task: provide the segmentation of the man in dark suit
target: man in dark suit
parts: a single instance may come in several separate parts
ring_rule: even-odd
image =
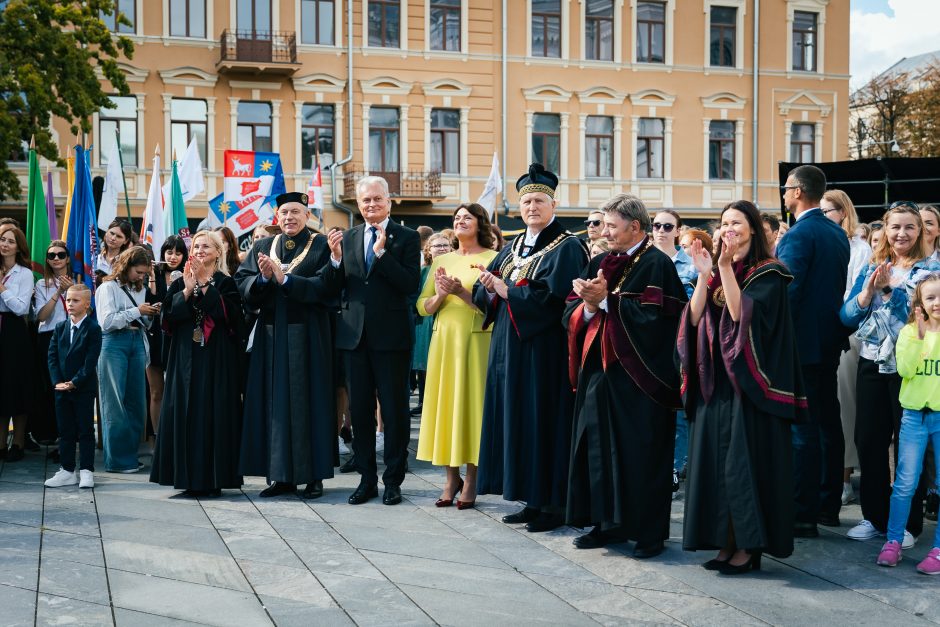
[[[51,378],[55,391],[55,405],[59,436],[60,471],[44,483],[48,488],[79,484],[81,488],[94,488],[93,476],[95,448],[94,423],[94,404],[97,381],[96,369],[102,342],[102,333],[94,315],[88,315],[91,301],[91,291],[83,284],[75,284],[66,292],[66,308],[70,317],[56,326],[49,346],[48,363]],[[79,472],[75,472],[75,454],[76,440],[80,449]]]
[[[410,362],[414,335],[410,296],[418,291],[420,276],[420,246],[418,233],[389,219],[390,201],[387,182],[380,177],[368,176],[356,182],[357,205],[365,222],[346,232],[334,231],[328,236],[332,259],[325,275],[336,293],[344,291],[336,332],[336,346],[344,355],[353,433],[353,453],[361,478],[359,486],[349,498],[349,504],[361,504],[377,496],[377,471],[375,457],[375,425],[376,397],[380,405],[385,432],[383,457],[385,465],[383,504],[394,505],[401,501],[400,485],[404,479],[410,435],[410,420],[408,407]]]
[[[845,288],[850,252],[846,234],[836,223],[826,218],[818,206],[826,187],[826,178],[820,168],[803,164],[790,172],[783,190],[784,204],[797,219],[777,246],[777,256],[794,275],[788,291],[809,408],[810,422],[793,426],[794,476],[796,511],[795,537],[817,537],[817,525],[838,526],[841,501],[844,444],[837,393],[837,372],[840,354],[849,332],[838,319]]]

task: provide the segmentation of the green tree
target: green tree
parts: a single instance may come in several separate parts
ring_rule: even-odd
[[[129,91],[125,77],[117,63],[118,57],[133,58],[133,43],[126,37],[113,35],[101,19],[101,14],[114,15],[115,0],[9,0],[0,14],[0,156],[0,199],[21,197],[20,182],[9,166],[7,159],[24,154],[23,141],[35,135],[37,154],[51,160],[60,161],[59,147],[53,142],[49,124],[54,116],[69,123],[73,135],[90,131],[92,114],[104,108],[113,107],[100,82],[99,72],[119,94],[126,95]],[[131,25],[125,15],[117,13],[118,23]]]

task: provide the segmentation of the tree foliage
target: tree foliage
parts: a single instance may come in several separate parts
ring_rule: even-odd
[[[130,39],[113,35],[99,16],[115,14],[115,0],[9,0],[0,14],[0,153],[5,157],[0,163],[0,199],[21,197],[20,184],[7,159],[22,154],[22,142],[35,135],[37,153],[50,160],[61,162],[60,148],[52,141],[51,118],[56,117],[67,121],[73,135],[90,131],[92,114],[104,108],[113,107],[100,82],[100,77],[107,79],[118,94],[129,94],[128,84],[116,61],[121,57],[132,58],[134,45]],[[123,14],[117,14],[118,23],[131,24]]]

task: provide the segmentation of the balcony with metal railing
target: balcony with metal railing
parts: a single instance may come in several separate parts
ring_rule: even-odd
[[[358,180],[366,175],[380,176],[387,181],[391,198],[398,201],[414,201],[423,202],[443,200],[445,197],[441,190],[441,173],[437,171],[406,171],[384,172],[373,171],[369,172],[360,170],[358,171],[347,171],[344,175],[343,184],[343,198],[352,199],[356,197],[355,185]]]
[[[302,65],[297,61],[296,32],[242,30],[231,30],[227,29],[222,32],[220,39],[221,55],[216,67],[220,73],[229,73],[288,76],[294,74]]]

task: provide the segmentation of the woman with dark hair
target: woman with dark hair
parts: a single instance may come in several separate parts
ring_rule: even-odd
[[[214,229],[221,237],[225,249],[224,254],[229,272],[234,273],[239,266],[242,260],[240,256],[237,239],[231,229],[225,226],[221,226]]]
[[[703,567],[732,575],[759,569],[763,551],[782,558],[791,555],[793,548],[794,505],[792,479],[791,422],[805,419],[807,410],[786,288],[793,277],[771,254],[758,209],[749,201],[734,201],[722,211],[717,264],[699,240],[693,241],[690,253],[699,275],[693,295],[683,314],[678,339],[684,400],[690,423],[690,436],[683,544],[685,550],[718,549],[718,555]]]
[[[33,277],[28,245],[24,233],[13,224],[2,224],[0,228],[0,353],[3,357],[0,361],[0,460],[15,462],[23,459],[27,425],[27,414],[32,408],[33,400],[32,375],[34,367],[32,346],[30,342],[26,320],[33,292]],[[7,450],[8,427],[11,417],[14,425],[13,445]]]
[[[419,315],[435,317],[427,363],[427,377],[416,458],[446,467],[446,481],[441,498],[435,503],[439,507],[451,506],[458,492],[462,498],[456,502],[459,510],[473,507],[476,497],[476,480],[482,424],[484,390],[491,332],[483,327],[484,315],[473,305],[471,291],[479,276],[480,268],[486,268],[497,253],[492,249],[493,237],[486,211],[477,203],[463,203],[453,213],[454,236],[458,243],[457,250],[434,258],[417,303]],[[460,467],[467,463],[466,486],[460,476]]]
[[[495,251],[499,252],[505,247],[506,243],[504,236],[500,227],[494,224],[491,224],[491,231],[493,235],[493,243],[492,247]]]
[[[112,266],[118,256],[132,245],[133,234],[131,224],[127,221],[119,218],[111,222],[102,240],[102,249],[96,261],[95,272],[99,283],[112,272]]]
[[[182,271],[188,259],[188,252],[184,239],[178,235],[170,235],[164,241],[159,252],[159,256],[153,265],[148,283],[147,302],[151,304],[162,303],[167,294],[168,286],[177,278],[182,275]],[[157,325],[152,325],[148,332],[149,350],[149,362],[146,369],[146,374],[150,392],[149,405],[149,412],[154,435],[158,434],[159,421],[164,391],[164,373],[169,344],[164,341],[164,331]]]
[[[107,472],[136,473],[140,468],[137,453],[146,418],[145,373],[149,349],[145,329],[150,327],[154,316],[160,313],[160,305],[147,303],[144,284],[151,271],[151,256],[145,248],[137,246],[122,252],[114,262],[112,270],[95,293],[96,313],[102,332],[102,346],[98,364],[99,392],[103,429],[104,465]]]

